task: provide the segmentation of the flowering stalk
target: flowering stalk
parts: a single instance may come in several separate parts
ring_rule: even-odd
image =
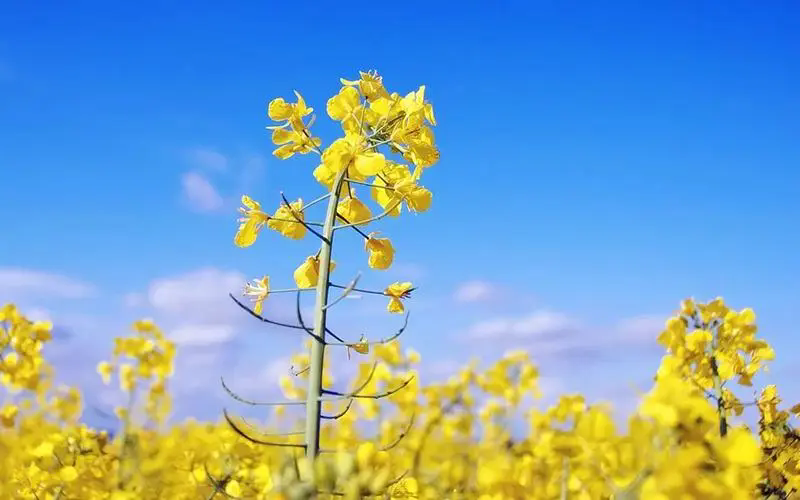
[[[324,222],[321,245],[319,253],[319,278],[316,288],[316,301],[313,332],[315,336],[311,350],[306,408],[305,436],[306,450],[306,456],[313,457],[318,455],[321,417],[321,397],[325,347],[325,340],[330,271],[334,228],[341,189],[346,170],[342,170],[336,177],[329,201]]]

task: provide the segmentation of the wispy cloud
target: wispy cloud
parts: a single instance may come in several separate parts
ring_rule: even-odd
[[[185,155],[189,163],[195,168],[221,172],[227,170],[229,165],[229,161],[227,157],[214,149],[206,148],[193,148],[186,151]]]
[[[581,325],[577,321],[567,315],[547,310],[539,310],[524,316],[512,317],[501,317],[479,322],[473,325],[469,330],[469,336],[474,339],[494,340],[507,339],[539,339],[566,334],[577,331]]]
[[[501,295],[501,291],[500,287],[494,284],[484,281],[475,280],[466,282],[458,286],[454,294],[454,300],[458,302],[465,303],[488,302],[496,299]]]
[[[204,213],[219,211],[223,206],[223,199],[209,179],[199,172],[191,171],[183,174],[181,179],[183,199],[189,208],[194,211]]]
[[[182,198],[188,209],[198,213],[213,213],[225,210],[234,210],[238,206],[241,194],[251,191],[261,179],[265,170],[266,160],[261,154],[253,154],[234,157],[209,148],[193,148],[183,152],[184,157],[190,168],[181,175]],[[220,191],[219,185],[228,186]]]
[[[176,318],[193,318],[209,324],[224,323],[241,316],[241,311],[229,300],[228,293],[240,290],[246,280],[242,272],[213,268],[205,268],[172,277],[155,280],[150,285],[147,294],[147,302],[158,312]]]
[[[76,279],[61,275],[42,271],[18,268],[0,268],[0,297],[4,300],[18,300],[22,297],[41,296],[74,299],[90,297],[95,294],[96,289],[93,285]]]
[[[664,329],[667,315],[648,314],[650,315],[639,315],[621,320],[617,325],[615,331],[619,340],[622,340],[634,343],[640,342],[645,343],[655,343],[658,335]]]
[[[187,345],[204,346],[224,343],[232,340],[235,334],[235,330],[233,326],[229,324],[187,324],[170,330],[170,338],[179,345]]]
[[[666,316],[652,315],[641,315],[625,318],[610,326],[589,325],[564,313],[543,309],[515,316],[496,317],[476,322],[461,335],[462,340],[481,344],[491,342],[498,345],[513,345],[528,349],[540,356],[547,355],[592,356],[617,352],[621,347],[643,349],[657,346],[656,339],[663,326]]]

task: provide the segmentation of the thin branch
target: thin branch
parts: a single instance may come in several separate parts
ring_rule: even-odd
[[[316,340],[323,344],[328,343],[324,339],[315,334],[311,329],[307,327],[302,317],[300,305],[300,292],[298,291],[296,299],[296,310],[298,322],[300,323],[300,328],[304,330]],[[324,331],[340,342],[345,342],[335,334],[326,326]]]
[[[221,384],[223,388],[228,394],[232,398],[237,401],[252,406],[276,406],[305,405],[307,401],[298,401],[268,402],[260,402],[246,399],[240,396],[227,386],[223,377],[220,377]]]
[[[365,395],[359,394],[351,394],[347,397],[349,397],[364,399],[380,399],[388,397],[397,392],[405,387],[413,380],[414,376],[413,375],[410,377],[399,386],[391,390],[389,390],[383,393]],[[327,390],[322,388],[322,393],[329,395],[338,396],[345,396],[345,394],[335,391]]]
[[[274,437],[285,437],[299,435],[303,435],[305,431],[289,431],[291,432],[272,433],[268,433],[262,434],[263,436]],[[256,430],[256,427],[243,417],[239,416],[238,418],[250,429]]]
[[[238,305],[252,316],[266,323],[287,328],[303,330],[319,342],[323,342],[323,339],[315,334],[313,332],[302,326],[296,325],[270,320],[255,312],[236,298],[231,292],[229,295]],[[298,290],[298,297],[300,292]]]
[[[294,376],[298,376],[310,370],[310,365],[307,365],[306,367],[300,370],[295,370],[293,365],[290,368],[290,373]]]
[[[270,215],[269,220],[274,221],[290,223],[296,223],[299,221],[295,220],[286,219],[271,217]],[[324,223],[314,222],[304,222],[304,226],[306,224],[310,226],[315,226],[322,227]]]
[[[375,295],[387,296],[386,291],[366,290],[364,289],[354,288],[353,291],[363,293]],[[330,283],[329,286],[336,288],[342,289],[346,288],[346,286]],[[408,297],[410,293],[418,289],[418,287],[413,287],[406,292],[405,296]]]
[[[223,415],[227,422],[238,435],[251,442],[264,445],[285,447],[300,448],[305,449],[305,444],[293,443],[285,443],[266,441],[255,438],[249,435],[237,426],[229,416],[226,409],[223,409]]]
[[[382,213],[376,216],[358,222],[357,224],[361,225],[365,225],[374,222],[383,218],[388,215],[406,199],[401,197],[397,202],[387,209]],[[332,227],[334,231],[350,227],[354,227],[357,223],[350,223]]]
[[[344,299],[353,291],[359,280],[361,275],[359,272],[351,282],[344,290],[340,296],[331,302],[323,306],[323,310],[326,310],[337,304],[339,302]]]
[[[375,395],[366,395],[362,396],[357,394],[366,387],[376,370],[377,362],[375,362],[369,375],[359,388],[350,393],[343,393],[323,390],[324,394],[336,396],[327,398],[321,396],[315,399],[321,403],[330,402],[341,401],[357,397],[375,398]],[[307,404],[307,400],[291,400],[279,402],[262,402],[249,400],[240,396],[231,389],[226,384],[223,377],[220,378],[223,389],[236,401],[252,406],[298,406]],[[405,386],[402,386],[392,391],[395,392]]]
[[[407,436],[411,429],[415,420],[415,413],[412,414],[406,427],[398,436],[393,442],[386,446],[381,448],[380,451],[389,451],[394,448]]]
[[[349,182],[354,184],[383,189],[394,191],[396,189],[392,186],[386,185],[388,186],[381,186],[364,182],[353,180],[349,178],[345,178],[345,181]]]
[[[325,200],[331,196],[330,192],[327,194],[323,195],[312,201],[304,205],[301,211],[305,212],[304,211],[320,202]]]
[[[359,345],[365,345],[369,346],[376,345],[382,345],[387,344],[398,338],[403,333],[406,328],[408,324],[408,319],[411,311],[407,311],[405,316],[403,325],[396,333],[391,336],[384,339],[374,341],[370,341],[363,343],[359,343]],[[332,342],[329,342],[326,344],[330,345],[349,346],[353,344]]]
[[[354,400],[353,398],[350,398],[346,406],[340,413],[330,415],[326,415],[320,414],[320,418],[328,420],[336,420],[344,416],[348,412],[352,405]]]
[[[364,231],[357,227],[357,225],[366,224],[366,222],[359,221],[359,222],[354,223],[350,226],[348,227],[351,227],[357,232],[365,239],[369,240],[369,237]],[[346,224],[350,224],[350,221],[346,218],[337,212],[336,215],[339,219],[343,220]]]
[[[330,245],[329,239],[324,236],[299,217],[281,190],[280,195],[285,205],[289,210],[292,215],[296,220],[296,222],[301,224],[307,229],[314,234],[319,238],[326,243]]]

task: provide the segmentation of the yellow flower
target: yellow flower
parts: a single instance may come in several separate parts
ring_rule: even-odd
[[[319,280],[319,267],[320,265],[318,256],[308,256],[305,260],[294,272],[293,277],[298,288],[309,288],[316,287]],[[331,261],[329,269],[331,273],[334,271],[336,265],[334,261]]]
[[[0,410],[0,424],[5,427],[10,428],[14,426],[16,417],[18,415],[19,409],[16,405],[10,404],[3,406]]]
[[[300,221],[304,221],[303,206],[303,200],[300,198],[288,206],[284,203],[277,209],[273,217],[267,222],[267,226],[279,232],[284,236],[288,238],[298,240],[303,238],[306,233],[306,227]]]
[[[113,365],[107,361],[103,361],[97,364],[96,372],[100,375],[102,379],[104,384],[108,385],[110,383],[110,379],[113,372]]]
[[[134,370],[132,365],[128,364],[124,364],[120,367],[119,376],[120,386],[123,391],[128,392],[132,391],[136,384],[136,374]]]
[[[389,296],[390,300],[387,309],[390,313],[400,313],[404,312],[404,306],[401,300],[409,297],[411,292],[413,290],[412,283],[408,282],[396,282],[385,289],[384,294]]]
[[[238,220],[240,225],[234,238],[235,245],[241,247],[247,247],[253,244],[257,237],[258,233],[269,220],[270,216],[262,210],[260,204],[246,195],[242,195],[241,202],[247,208],[239,208],[239,212],[244,216]]]
[[[234,479],[234,480],[229,481],[225,487],[225,494],[235,498],[241,496],[241,489],[240,485],[238,481]]]
[[[367,354],[369,351],[369,344],[366,336],[362,334],[362,335],[358,342],[353,344],[347,344],[347,351],[348,359],[350,356],[350,348],[360,354]]]
[[[305,125],[303,118],[313,112],[313,108],[307,107],[301,95],[296,90],[297,103],[288,103],[282,98],[277,98],[270,102],[268,109],[268,116],[275,121],[287,121],[283,125],[266,127],[272,131],[272,143],[281,146],[273,151],[274,155],[281,159],[289,158],[296,153],[305,154],[320,146],[321,142],[319,138],[311,137],[309,130],[311,123]]]
[[[337,213],[349,223],[361,225],[372,217],[370,210],[366,205],[357,198],[350,196],[345,196],[339,203],[337,207]]]
[[[414,212],[424,212],[428,210],[432,202],[432,193],[427,189],[417,185],[419,170],[412,174],[406,165],[389,162],[380,176],[376,176],[372,183],[371,196],[382,208],[389,211],[389,216],[396,216],[400,215],[402,208],[401,202],[405,202],[408,209]]]
[[[343,85],[350,86],[357,86],[361,94],[370,102],[382,97],[385,98],[389,98],[389,95],[382,83],[382,78],[375,70],[367,72],[359,71],[360,79],[355,81],[349,81],[341,78],[340,81]]]
[[[366,111],[361,104],[358,90],[350,86],[346,86],[341,88],[338,94],[330,98],[327,103],[327,111],[329,116],[333,119],[340,122],[344,131],[348,132],[357,132],[361,129],[361,125],[360,121],[362,113],[366,114]]]
[[[376,238],[377,233],[373,231],[365,242],[365,248],[368,253],[368,264],[370,268],[384,270],[389,268],[393,262],[394,252],[391,242],[388,238]]]
[[[252,301],[254,302],[253,311],[260,316],[263,310],[263,303],[268,296],[270,291],[269,282],[269,277],[265,274],[261,279],[252,281],[252,283],[245,284],[244,289],[244,295],[253,297]]]
[[[346,132],[345,137],[337,139],[322,153],[322,163],[314,170],[314,177],[321,183],[325,185],[330,189],[336,175],[344,170],[348,171],[347,176],[356,181],[362,181],[381,172],[386,166],[385,156],[367,145],[365,137],[355,132]]]
[[[60,479],[66,482],[71,482],[78,478],[78,473],[74,466],[65,466],[60,469],[59,474]]]

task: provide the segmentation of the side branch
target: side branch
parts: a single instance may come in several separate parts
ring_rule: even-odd
[[[311,329],[307,327],[302,317],[300,305],[300,292],[298,290],[296,300],[296,307],[297,319],[300,324],[299,328],[304,330],[318,342],[323,345],[327,344],[327,341],[322,338],[314,333]],[[340,342],[345,342],[335,334],[326,326],[324,331]]]
[[[285,196],[283,192],[281,192],[280,195],[285,206],[287,207],[294,218],[296,223],[300,223],[302,225],[320,239],[330,245],[330,240],[320,233],[310,225],[303,220],[300,219]]]
[[[241,429],[237,425],[230,417],[226,409],[223,409],[223,415],[229,425],[235,433],[247,440],[254,443],[263,445],[283,447],[300,448],[304,449],[306,448],[305,444],[293,443],[285,443],[262,440],[252,437]]]
[[[405,200],[402,198],[399,200],[389,208],[382,213],[376,216],[372,217],[368,219],[362,220],[356,223],[349,223],[335,226],[332,228],[334,231],[350,227],[354,227],[357,225],[364,225],[380,220],[388,215]]]
[[[328,390],[326,389],[322,389],[322,393],[329,395],[365,399],[381,399],[390,396],[404,388],[412,381],[414,377],[412,376],[406,380],[399,386],[395,388],[382,393],[365,395],[364,394],[352,393],[348,395],[335,391]]]
[[[359,345],[365,345],[369,346],[376,345],[382,345],[387,344],[393,341],[402,335],[408,324],[408,319],[411,311],[407,311],[404,320],[403,326],[394,334],[389,337],[379,340],[362,343]],[[342,342],[328,342],[327,345],[348,346],[353,345]]]
[[[257,313],[237,299],[231,292],[229,295],[234,302],[241,308],[248,312],[252,316],[263,322],[274,325],[292,329],[304,330],[306,333],[319,342],[324,342],[322,338],[318,336],[308,329],[303,326],[289,324],[268,319]],[[300,292],[298,291],[298,297]]]

